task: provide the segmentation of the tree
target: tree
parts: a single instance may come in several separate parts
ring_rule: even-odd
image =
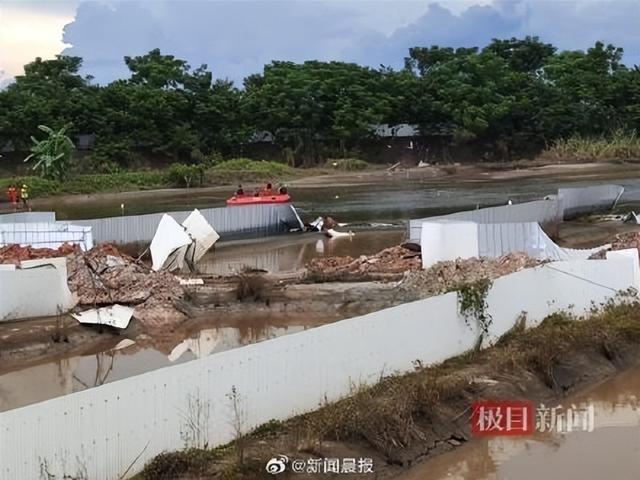
[[[555,53],[556,49],[553,45],[541,42],[538,37],[527,36],[523,39],[512,38],[507,40],[493,39],[489,45],[483,50],[492,52],[506,61],[511,69],[518,72],[529,73],[536,73],[541,69],[549,57]]]
[[[23,161],[28,162],[32,159],[36,161],[32,168],[34,170],[38,170],[43,178],[59,180],[63,180],[66,174],[69,160],[72,152],[75,147],[72,141],[66,134],[67,126],[56,131],[44,125],[37,127],[48,135],[46,139],[38,141],[35,137],[31,137],[33,144],[31,151],[32,153]]]

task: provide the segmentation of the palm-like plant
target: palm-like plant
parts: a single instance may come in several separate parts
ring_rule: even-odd
[[[27,162],[33,159],[36,161],[32,168],[34,170],[38,170],[40,174],[43,178],[60,180],[64,178],[67,171],[67,167],[72,152],[75,147],[72,141],[66,134],[68,126],[62,127],[58,132],[45,125],[39,125],[38,128],[47,134],[47,138],[39,141],[35,137],[31,137],[33,144],[31,148],[31,154],[23,161]]]

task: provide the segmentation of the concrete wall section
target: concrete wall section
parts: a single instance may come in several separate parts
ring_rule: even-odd
[[[215,446],[233,439],[230,421],[233,417],[228,394],[236,386],[241,410],[246,413],[246,429],[274,419],[282,419],[317,408],[326,400],[334,401],[350,393],[354,385],[376,382],[381,375],[412,371],[415,359],[430,364],[463,353],[475,344],[478,334],[477,326],[468,326],[458,311],[457,294],[453,292],[290,335],[235,349],[33,405],[0,413],[0,479],[38,478],[43,465],[58,479],[65,475],[108,480],[116,479],[138,458],[128,475],[140,470],[143,464],[162,451],[179,449],[198,442],[185,440],[186,424],[198,398],[202,420],[200,442]],[[495,281],[487,299],[493,322],[490,331],[493,339],[506,332],[525,311],[530,326],[563,308],[580,314],[636,284],[634,259],[622,256],[618,259],[555,263],[516,273]]]
[[[423,267],[427,268],[438,262],[448,260],[459,258],[465,259],[479,256],[478,239],[478,232],[479,224],[472,222],[424,222],[422,225],[421,246]]]
[[[66,258],[54,258],[25,261],[17,268],[10,269],[6,268],[0,269],[0,321],[13,320],[33,317],[57,315],[68,311],[76,304],[67,284]]]

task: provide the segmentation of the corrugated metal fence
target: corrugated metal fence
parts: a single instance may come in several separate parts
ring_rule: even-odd
[[[552,196],[548,199],[479,209],[453,213],[448,215],[439,216],[410,220],[408,228],[409,238],[414,241],[419,241],[421,233],[421,226],[423,221],[470,221],[481,224],[518,223],[535,222],[541,224],[561,222],[563,219],[577,214],[603,210],[613,207],[624,191],[624,187],[616,185],[598,185],[590,187],[566,188],[559,189],[557,196]]]
[[[409,238],[413,240],[420,239],[422,224],[425,221],[470,221],[481,224],[536,222],[539,223],[552,223],[562,221],[562,214],[559,201],[555,199],[533,201],[519,204],[509,205],[485,208],[474,210],[459,212],[447,215],[410,220],[409,225]]]
[[[21,212],[17,213],[4,214],[0,215],[0,223],[52,223],[56,221],[55,212]]]
[[[285,419],[348,395],[356,384],[376,382],[382,374],[411,371],[417,358],[427,365],[467,351],[475,345],[479,333],[459,315],[456,292],[446,294],[217,354],[21,408],[0,413],[0,478],[8,480],[46,478],[60,480],[64,478],[119,479],[126,470],[131,476],[159,452],[207,444],[212,447],[232,440],[234,414],[229,396],[235,387],[238,410],[246,430],[274,419]],[[534,325],[551,313],[562,310],[584,313],[597,304],[612,298],[616,291],[636,287],[637,254],[635,259],[597,260],[558,263],[521,271],[496,280],[487,297],[488,310],[491,315],[490,340],[504,334],[526,310],[528,327]]]
[[[263,236],[286,232],[293,228],[302,228],[300,220],[295,209],[292,205],[254,205],[248,206],[203,209],[199,211],[222,237],[226,240],[251,236]],[[109,242],[123,244],[142,242],[151,242],[163,213],[156,213],[134,216],[125,216],[85,220],[74,220],[73,224],[91,226],[95,242]],[[167,212],[181,224],[191,212],[187,211]]]
[[[613,208],[624,192],[624,187],[617,185],[606,184],[608,185],[598,185],[586,187],[568,188],[560,188],[558,191],[558,198],[561,203],[564,218],[567,218],[584,213],[606,210]]]

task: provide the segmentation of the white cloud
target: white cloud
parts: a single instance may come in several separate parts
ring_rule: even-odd
[[[77,2],[60,2],[26,1],[20,2],[16,1],[0,0],[0,71],[0,82],[5,83],[8,79],[22,72],[23,65],[31,61],[37,56],[45,58],[51,58],[62,51],[66,46],[62,40],[62,30],[65,24],[72,21]]]
[[[636,34],[636,25],[640,15],[640,2],[623,0],[580,0],[562,1],[540,0],[443,0],[433,5],[427,0],[213,0],[207,1],[147,0],[127,1],[112,0],[108,2],[82,1],[78,7],[76,17],[64,30],[64,41],[70,45],[64,52],[85,58],[85,73],[92,73],[101,83],[128,75],[123,59],[124,55],[139,55],[157,47],[197,65],[205,62],[216,76],[239,80],[248,74],[261,71],[263,65],[273,60],[303,61],[309,59],[358,61],[372,66],[382,64],[400,67],[410,47],[436,44],[454,46],[483,46],[494,37],[537,35],[563,49],[589,48],[597,39],[625,47],[627,63],[640,63],[640,38]],[[0,46],[6,50],[11,41],[10,56],[0,54],[0,68],[11,74],[37,55],[48,57],[61,51],[60,29],[73,17],[77,2],[23,2],[19,5],[0,0],[0,11],[12,12],[9,20],[4,16],[6,28],[0,30]],[[19,48],[17,38],[29,43]]]

